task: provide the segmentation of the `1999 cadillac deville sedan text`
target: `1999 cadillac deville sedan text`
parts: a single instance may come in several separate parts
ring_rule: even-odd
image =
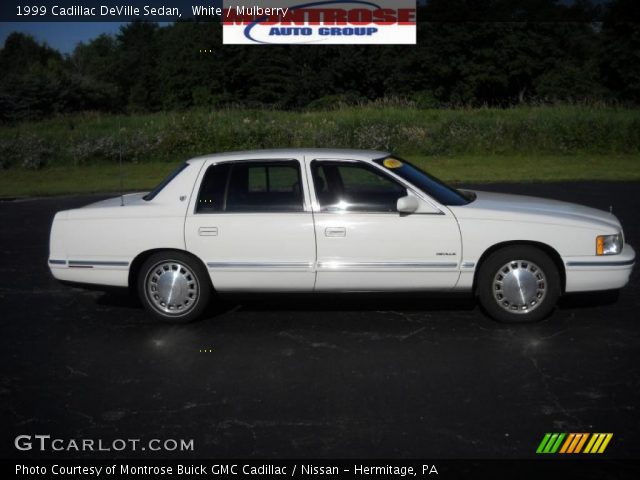
[[[150,193],[132,194],[57,213],[51,229],[49,266],[55,278],[63,281],[107,286],[136,287],[142,302],[151,313],[162,320],[185,322],[200,317],[214,292],[473,291],[490,317],[503,321],[536,321],[548,316],[563,293],[619,289],[627,283],[636,257],[633,248],[625,242],[620,221],[608,212],[562,202],[529,197],[460,190],[448,186],[409,163],[383,152],[339,150],[268,150],[211,155],[186,161]]]

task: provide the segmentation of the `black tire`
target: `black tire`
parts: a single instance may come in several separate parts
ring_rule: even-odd
[[[476,293],[481,305],[488,315],[498,321],[508,323],[528,323],[540,321],[548,316],[554,310],[561,292],[561,281],[557,266],[547,254],[539,249],[529,246],[512,246],[503,248],[489,255],[480,265],[476,285]]]
[[[138,272],[137,281],[137,289],[140,300],[148,311],[157,319],[169,323],[189,323],[199,318],[207,307],[211,299],[212,287],[208,273],[201,263],[186,253],[175,251],[154,253],[144,263]],[[166,281],[160,280],[164,274],[169,280],[177,278],[168,288]],[[164,285],[169,291],[162,288]],[[178,298],[172,301],[172,297]]]

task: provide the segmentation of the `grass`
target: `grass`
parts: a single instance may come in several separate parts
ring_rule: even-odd
[[[326,147],[389,150],[414,161],[445,180],[464,182],[584,180],[640,180],[640,109],[600,106],[546,106],[532,107],[422,110],[410,105],[380,102],[369,105],[325,111],[296,112],[232,109],[211,111],[197,110],[151,114],[115,115],[88,113],[53,118],[42,121],[0,126],[0,197],[119,190],[118,162],[121,156],[125,166],[125,190],[149,189],[178,162],[201,154],[233,150],[288,147]]]
[[[42,196],[83,193],[110,192],[118,192],[122,189],[127,192],[149,190],[154,186],[177,165],[172,163],[159,163],[155,164],[134,164],[124,166],[122,177],[118,165],[97,165],[77,167],[69,166],[45,168],[41,170],[13,169],[6,170],[0,173],[0,198],[7,198],[31,196]]]
[[[446,157],[408,157],[429,172],[446,181],[453,183],[533,182],[586,181],[592,180],[609,181],[640,181],[640,154],[612,154],[540,155],[520,155],[498,155]]]
[[[604,180],[614,181],[627,180],[640,181],[640,155],[586,155],[564,156],[488,155],[484,156],[466,155],[454,157],[407,155],[407,159],[444,180],[453,183],[530,182],[536,181],[547,182],[555,181]],[[69,166],[45,168],[41,170],[11,169],[3,171],[0,175],[0,197],[14,197],[103,192],[120,192],[121,178],[118,165],[109,164],[77,167]],[[122,180],[124,191],[148,191],[177,165],[165,162],[149,164],[130,164],[124,166]]]

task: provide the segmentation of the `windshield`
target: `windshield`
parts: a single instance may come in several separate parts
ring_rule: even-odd
[[[178,167],[173,171],[164,179],[151,191],[142,198],[145,200],[150,201],[158,195],[176,176],[189,166],[189,164],[185,162]]]
[[[421,190],[443,205],[448,206],[457,206],[466,205],[473,201],[474,197],[471,193],[462,192],[447,185],[440,180],[406,161],[391,157],[387,157],[378,160],[374,160],[374,162],[397,175]]]

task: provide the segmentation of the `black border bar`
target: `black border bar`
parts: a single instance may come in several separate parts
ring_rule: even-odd
[[[63,459],[59,460],[7,459],[1,461],[3,474],[15,478],[79,479],[98,478],[160,478],[164,479],[181,478],[257,478],[310,478],[315,477],[347,479],[352,478],[385,479],[400,478],[478,478],[501,479],[579,478],[583,480],[612,478],[621,479],[636,479],[640,477],[640,460],[586,459],[567,459],[558,457],[553,459],[537,458],[522,460],[374,460],[359,459],[345,460],[312,459],[284,460],[173,460],[75,460]],[[54,475],[54,464],[58,470],[76,468],[78,474]],[[328,475],[330,469],[337,469],[338,474]],[[91,474],[100,466],[100,475]],[[183,466],[183,474],[179,474],[179,465]],[[35,473],[23,473],[30,469]],[[110,475],[108,469],[114,469]],[[122,470],[126,465],[129,470]]]

